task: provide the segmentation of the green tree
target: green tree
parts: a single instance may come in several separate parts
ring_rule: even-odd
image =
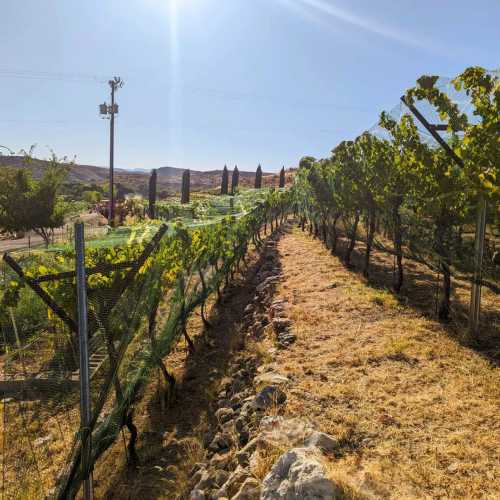
[[[6,168],[2,170],[0,181],[0,226],[12,233],[23,231],[32,230],[41,237],[48,246],[54,229],[63,225],[67,205],[59,201],[58,195],[64,180],[69,170],[69,166],[58,161],[53,155],[40,181],[33,180],[27,170]],[[29,156],[25,161],[29,164]]]
[[[97,191],[93,191],[87,190],[88,191],[83,191],[82,195],[82,199],[86,202],[90,204],[95,204],[101,201],[102,197],[101,193]]]

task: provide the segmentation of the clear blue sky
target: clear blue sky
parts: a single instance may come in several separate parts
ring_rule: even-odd
[[[126,83],[116,96],[121,108],[116,131],[116,167],[149,168],[168,165],[196,169],[221,168],[225,163],[253,170],[259,162],[267,171],[293,165],[306,153],[323,158],[343,138],[352,138],[376,122],[380,110],[394,106],[402,92],[423,73],[453,76],[469,65],[480,65],[490,69],[499,67],[500,0],[75,0],[0,0],[0,143],[16,150],[38,143],[37,156],[48,156],[50,147],[59,155],[76,155],[78,162],[106,166],[108,161],[108,122],[99,118],[97,105],[108,98],[107,78],[119,74]]]

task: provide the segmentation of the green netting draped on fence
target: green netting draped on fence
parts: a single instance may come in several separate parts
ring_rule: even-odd
[[[168,383],[168,373],[162,360],[186,331],[186,320],[196,307],[203,305],[212,292],[221,288],[244,258],[250,244],[259,245],[261,226],[284,215],[289,205],[289,193],[281,190],[251,192],[239,197],[225,197],[211,202],[212,210],[220,206],[218,215],[166,222],[159,220],[131,228],[119,228],[101,239],[87,241],[86,256],[92,412],[90,431],[92,450],[90,459],[81,456],[82,448],[78,411],[78,337],[71,323],[76,317],[76,301],[74,267],[74,249],[69,245],[14,256],[23,276],[4,264],[2,303],[4,339],[4,382],[18,380],[18,386],[3,403],[3,435],[9,437],[24,417],[26,425],[18,446],[3,452],[4,490],[7,498],[52,495],[58,498],[73,498],[80,488],[82,481],[107,448],[113,444],[124,426],[128,427],[131,437],[128,447],[129,460],[134,461],[136,432],[133,420],[133,406],[155,369],[161,369]],[[41,321],[29,334],[23,330],[13,333],[27,301],[36,302]],[[46,305],[32,289],[37,284],[68,316],[70,321],[63,320]],[[51,422],[48,429],[43,422]]]

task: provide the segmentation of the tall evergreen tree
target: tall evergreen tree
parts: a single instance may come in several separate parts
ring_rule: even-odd
[[[151,219],[155,219],[155,209],[157,193],[157,170],[153,169],[150,177],[149,186],[149,208],[148,212]]]
[[[238,188],[239,182],[239,171],[237,166],[236,165],[233,171],[232,178],[231,193],[234,195],[236,192]]]
[[[229,179],[227,166],[225,165],[222,173],[221,188],[221,195],[227,195],[228,193],[228,185]]]
[[[285,186],[285,167],[283,166],[280,172],[279,184],[279,188],[284,188]]]
[[[262,169],[260,164],[259,164],[256,171],[255,180],[255,188],[258,189],[262,188]]]
[[[190,201],[190,170],[188,169],[184,171],[182,179],[182,183],[181,202],[183,204],[188,204]]]

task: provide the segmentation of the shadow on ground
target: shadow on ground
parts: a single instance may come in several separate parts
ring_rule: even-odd
[[[350,270],[361,276],[364,282],[371,287],[391,291],[400,303],[410,307],[427,316],[437,320],[437,313],[441,283],[436,274],[420,263],[408,260],[403,260],[404,270],[404,284],[400,293],[396,294],[392,287],[394,280],[394,269],[393,256],[375,249],[371,252],[369,278],[363,277],[365,244],[359,241],[352,253]],[[462,281],[452,280],[451,320],[442,324],[447,334],[458,342],[473,349],[490,362],[496,366],[500,366],[500,300],[491,303],[487,306],[483,296],[483,305],[481,313],[480,338],[472,342],[465,334],[468,328],[467,322],[470,293],[470,284]],[[339,237],[335,254],[342,261],[349,241],[344,237]]]

